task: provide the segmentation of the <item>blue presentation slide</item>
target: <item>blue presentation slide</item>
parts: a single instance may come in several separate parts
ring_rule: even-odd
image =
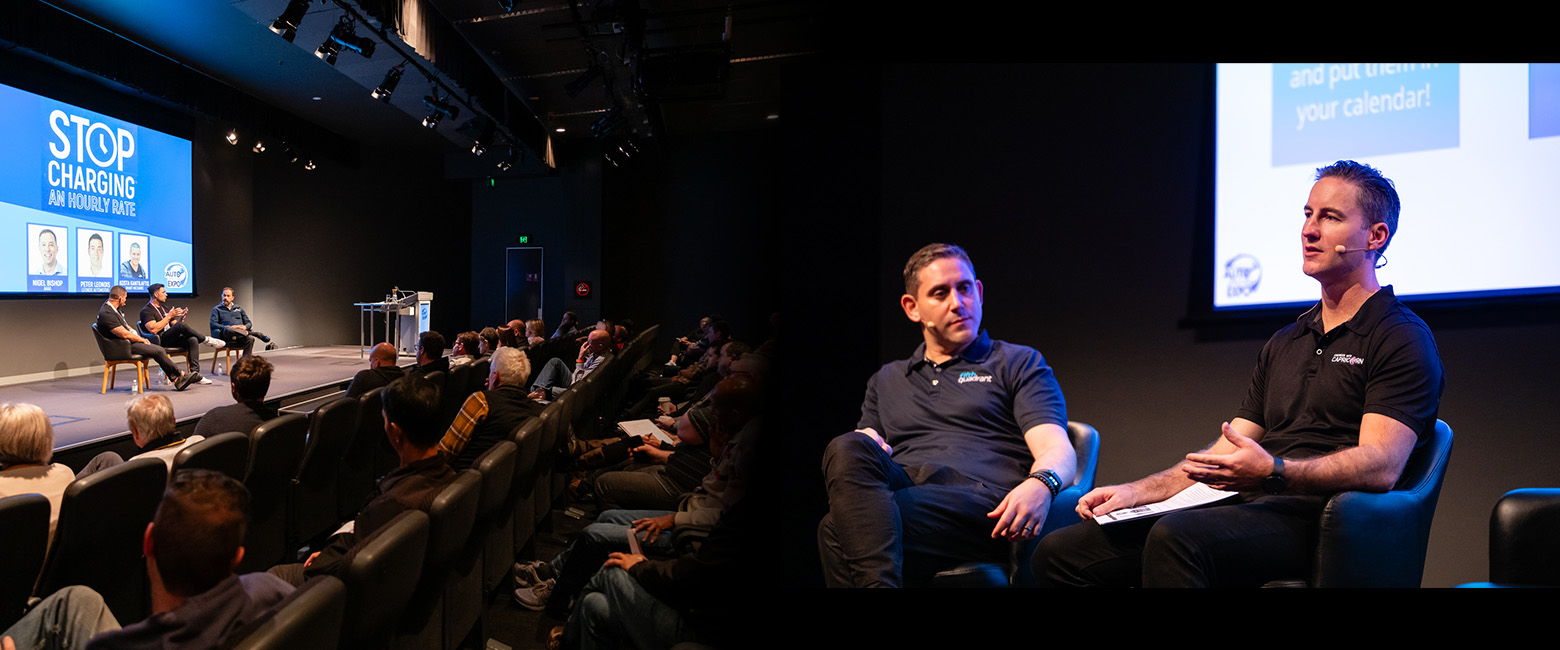
[[[0,293],[77,293],[100,295],[116,284],[133,291],[145,291],[151,283],[162,283],[170,294],[193,293],[191,142],[115,118],[0,84],[0,123],[7,124],[7,135],[0,148]]]
[[[1217,67],[1214,259],[1209,284],[1215,309],[1302,306],[1319,300],[1318,282],[1302,273],[1302,212],[1318,168],[1345,158],[1372,165],[1393,181],[1401,199],[1401,214],[1377,278],[1401,296],[1452,299],[1560,292],[1560,257],[1551,250],[1560,236],[1560,133],[1560,66],[1548,64],[1298,63],[1294,64],[1222,64]]]

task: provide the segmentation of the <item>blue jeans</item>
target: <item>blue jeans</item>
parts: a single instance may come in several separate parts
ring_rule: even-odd
[[[553,594],[549,599],[549,613],[561,613],[570,599],[579,594],[591,577],[595,575],[612,552],[627,552],[629,548],[627,538],[632,530],[631,522],[637,519],[661,516],[671,513],[664,510],[609,510],[600,514],[596,522],[588,525],[569,547],[551,561],[557,576]],[[672,551],[671,531],[664,531],[654,540],[640,542],[643,550],[667,555]]]
[[[533,384],[533,388],[542,388],[546,389],[548,401],[554,400],[572,385],[573,370],[560,358],[554,357],[548,361],[537,375],[537,379]]]
[[[635,649],[646,650],[668,648],[692,637],[681,613],[656,599],[638,584],[626,571],[613,567],[599,570],[585,587],[574,613],[568,618],[565,629],[565,645],[588,650],[619,648],[626,639]]]
[[[17,650],[76,650],[85,648],[89,639],[96,634],[121,629],[120,625],[97,592],[86,586],[69,586],[51,594],[2,634],[14,640]]]

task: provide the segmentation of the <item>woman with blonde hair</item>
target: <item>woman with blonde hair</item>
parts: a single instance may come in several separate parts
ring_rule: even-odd
[[[23,403],[0,405],[0,498],[37,492],[47,498],[51,504],[50,529],[51,538],[58,515],[64,491],[75,478],[73,471],[65,465],[51,462],[54,443],[54,433],[47,416],[39,406]]]

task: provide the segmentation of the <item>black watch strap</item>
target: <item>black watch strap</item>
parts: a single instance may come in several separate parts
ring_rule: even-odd
[[[1272,473],[1262,481],[1262,486],[1265,492],[1269,494],[1275,495],[1283,493],[1287,486],[1287,482],[1283,475],[1284,471],[1284,463],[1283,458],[1273,457],[1274,464]]]
[[[1031,472],[1027,478],[1033,478],[1043,483],[1049,490],[1053,499],[1058,495],[1061,490],[1061,482],[1058,475],[1054,471],[1047,469]]]

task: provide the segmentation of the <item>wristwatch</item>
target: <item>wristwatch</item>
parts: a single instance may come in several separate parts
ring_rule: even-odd
[[[1262,481],[1263,490],[1268,494],[1275,495],[1283,493],[1286,488],[1286,481],[1283,475],[1284,466],[1283,459],[1275,456],[1273,459],[1274,463],[1272,473]]]
[[[1061,483],[1059,478],[1055,472],[1049,469],[1045,469],[1030,473],[1027,478],[1033,478],[1043,483],[1049,490],[1053,499],[1057,496],[1061,489]]]

